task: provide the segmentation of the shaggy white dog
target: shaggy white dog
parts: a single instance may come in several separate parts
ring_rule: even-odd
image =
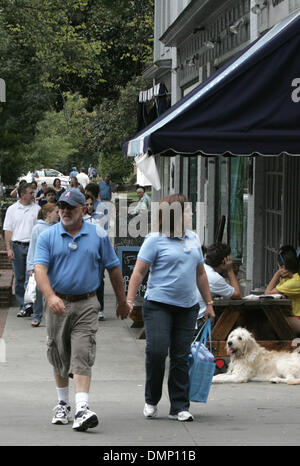
[[[269,351],[258,344],[248,330],[239,327],[233,330],[229,335],[227,341],[227,352],[230,356],[230,363],[226,374],[220,374],[213,377],[213,383],[244,383],[251,380],[260,381],[269,381],[275,383],[300,384],[300,356],[297,352],[275,351]]]

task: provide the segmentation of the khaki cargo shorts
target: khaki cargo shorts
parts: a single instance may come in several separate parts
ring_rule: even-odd
[[[91,368],[95,362],[96,344],[96,335],[98,328],[98,312],[100,308],[99,302],[96,296],[92,296],[85,300],[81,300],[76,302],[70,302],[63,300],[66,308],[64,315],[54,315],[46,304],[47,347],[47,356],[50,363],[54,368],[55,373],[64,378],[73,376],[73,374],[91,376]]]

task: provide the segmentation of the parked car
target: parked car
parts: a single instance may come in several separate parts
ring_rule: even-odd
[[[54,169],[50,169],[46,168],[47,169],[41,169],[34,172],[28,172],[27,175],[24,175],[18,178],[18,182],[23,179],[24,179],[29,183],[34,180],[38,182],[38,187],[40,187],[42,182],[45,181],[49,187],[53,187],[53,182],[55,178],[59,178],[61,181],[61,186],[66,188],[69,184],[69,176],[65,176],[60,172]]]

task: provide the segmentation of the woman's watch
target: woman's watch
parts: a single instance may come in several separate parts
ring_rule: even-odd
[[[208,302],[207,301],[206,305],[213,305],[213,301],[212,300]]]

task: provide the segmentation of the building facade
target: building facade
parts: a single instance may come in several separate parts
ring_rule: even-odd
[[[154,201],[172,192],[184,192],[193,203],[194,215],[194,228],[198,233],[203,244],[208,245],[218,239],[230,243],[234,259],[240,265],[240,278],[245,294],[256,288],[264,288],[276,268],[276,252],[280,244],[288,243],[299,247],[300,221],[299,217],[300,193],[300,157],[262,157],[250,158],[199,157],[185,157],[178,155],[174,158],[155,156],[163,189],[159,192],[153,191]],[[152,78],[154,84],[163,82],[168,90],[172,105],[209,77],[221,66],[274,25],[300,6],[300,0],[186,0],[155,0],[155,25],[154,62],[145,72],[145,76]]]

